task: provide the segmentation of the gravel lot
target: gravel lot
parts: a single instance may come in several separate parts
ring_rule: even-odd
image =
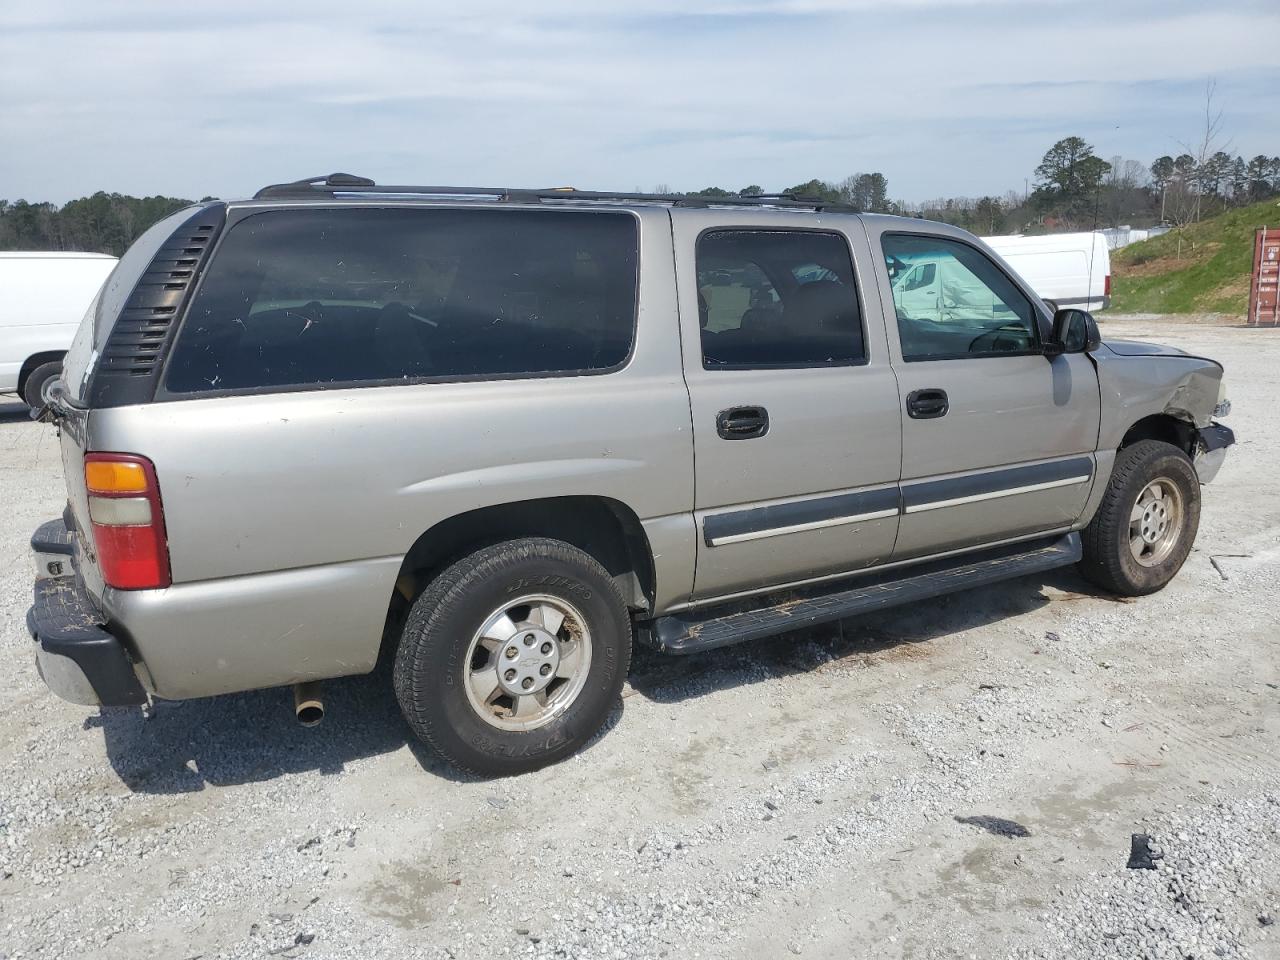
[[[610,728],[575,760],[516,780],[473,782],[440,767],[411,743],[382,677],[330,683],[326,723],[313,731],[295,726],[287,689],[159,706],[154,714],[75,707],[50,696],[36,677],[23,622],[32,583],[26,540],[38,522],[58,514],[64,497],[53,429],[29,422],[22,407],[0,404],[0,645],[10,665],[0,673],[0,958],[451,957],[1211,958],[1280,956],[1280,659],[1277,646],[1280,510],[1273,479],[1280,466],[1280,333],[1215,326],[1107,321],[1103,334],[1157,338],[1225,362],[1239,443],[1205,500],[1198,545],[1178,579],[1161,594],[1130,603],[1095,594],[1072,571],[1025,579],[815,631],[682,660],[641,653]],[[1161,855],[1154,870],[1126,869],[1132,832],[1148,833]]]

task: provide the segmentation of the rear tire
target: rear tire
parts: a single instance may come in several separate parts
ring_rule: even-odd
[[[1162,441],[1144,440],[1119,450],[1108,486],[1095,515],[1083,534],[1083,556],[1078,568],[1089,581],[1111,592],[1126,596],[1139,596],[1159,591],[1177,574],[1193,546],[1200,515],[1200,485],[1191,461],[1181,449]]]
[[[62,363],[61,360],[42,364],[30,372],[23,386],[22,393],[22,400],[32,409],[38,409],[44,405],[43,396],[44,388],[61,373]]]
[[[592,556],[564,542],[543,538],[529,538],[492,545],[459,560],[438,575],[411,606],[395,657],[393,684],[402,710],[415,735],[440,756],[462,770],[490,777],[513,775],[546,766],[574,753],[599,731],[619,698],[630,662],[632,632],[627,606],[614,580]]]

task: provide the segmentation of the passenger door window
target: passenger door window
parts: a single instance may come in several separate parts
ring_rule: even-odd
[[[705,231],[697,241],[696,262],[703,364],[706,369],[742,369],[849,365],[866,361],[862,323],[849,249],[842,236],[810,231],[742,230]]]
[[[738,329],[745,314],[750,310],[766,311],[771,314],[780,314],[780,297],[759,264],[749,261],[738,261],[711,256],[699,261],[699,290],[706,304],[706,320],[703,330],[718,334]]]
[[[1034,306],[1010,278],[979,250],[959,241],[928,236],[886,234],[882,240],[896,313],[903,359],[907,361],[946,359],[1039,352],[1040,342]]]

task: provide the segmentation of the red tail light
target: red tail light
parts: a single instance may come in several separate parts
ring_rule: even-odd
[[[164,588],[170,585],[171,577],[163,512],[154,466],[147,458],[131,454],[89,453],[83,458],[90,516],[100,567],[105,581],[111,587],[128,590]]]
[[[1105,277],[1104,286],[1104,295],[1109,297],[1112,293],[1112,276],[1108,273]]]

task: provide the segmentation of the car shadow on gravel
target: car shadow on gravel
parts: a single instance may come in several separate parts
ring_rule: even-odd
[[[326,717],[320,727],[303,728],[294,719],[291,689],[281,688],[188,701],[158,701],[150,719],[139,708],[105,708],[85,721],[85,729],[102,729],[108,758],[119,778],[131,791],[152,794],[172,794],[202,791],[207,785],[224,786],[272,780],[285,775],[314,771],[327,775],[342,773],[347,764],[408,747],[423,770],[454,782],[472,780],[433,756],[413,738],[391,691],[389,676],[379,673],[329,681],[324,686]]]
[[[672,703],[731,688],[819,670],[840,663],[865,666],[928,655],[934,648],[927,643],[1042,608],[1054,602],[1085,599],[1122,601],[1088,584],[1072,567],[946,595],[907,606],[807,628],[761,640],[685,656],[668,656],[640,646],[633,659],[629,683],[637,693],[655,702]]]
[[[304,729],[294,720],[291,690],[281,688],[181,702],[159,701],[150,719],[139,709],[104,709],[84,722],[86,729],[102,729],[108,759],[121,781],[132,791],[153,794],[195,793],[208,787],[270,781],[284,775],[316,771],[324,775],[341,773],[347,764],[408,748],[424,771],[452,781],[467,782],[477,780],[446,765],[415,740],[401,714],[384,670],[366,676],[338,679],[325,683],[326,718],[318,728]],[[847,663],[874,666],[881,662],[929,654],[928,642],[1042,608],[1055,600],[1112,599],[1092,588],[1070,569],[935,598],[918,604],[694,655],[675,657],[637,646],[628,680],[633,691],[655,702],[674,703],[722,690]],[[625,712],[619,703],[589,747],[606,738]]]

